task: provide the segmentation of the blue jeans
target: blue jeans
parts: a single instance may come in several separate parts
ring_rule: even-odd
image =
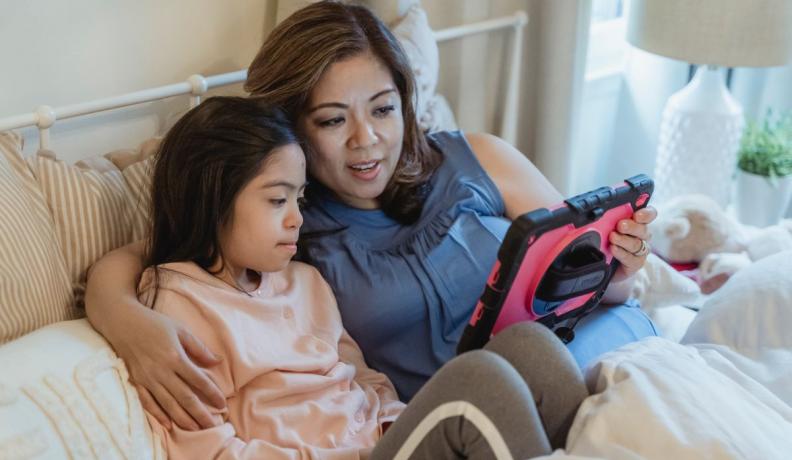
[[[637,301],[631,300],[624,304],[610,305],[601,305],[582,319],[574,329],[575,337],[567,346],[577,362],[582,370],[590,363],[604,353],[614,350],[621,346],[649,336],[657,336],[658,332],[651,320],[641,309]]]

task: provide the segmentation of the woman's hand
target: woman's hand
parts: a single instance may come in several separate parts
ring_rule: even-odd
[[[140,305],[128,310],[123,327],[115,332],[110,340],[119,356],[123,359],[129,371],[130,378],[137,389],[143,408],[170,430],[171,420],[184,429],[193,430],[212,427],[216,424],[206,404],[219,409],[225,408],[225,399],[221,391],[199,366],[210,367],[219,363],[220,359],[213,354],[185,328],[166,316]]]
[[[616,283],[628,279],[643,267],[650,252],[648,242],[651,238],[647,225],[657,217],[657,212],[655,208],[648,206],[635,212],[632,218],[623,220],[618,223],[616,231],[611,232],[609,236],[610,249],[614,256],[620,263],[619,267],[614,276],[612,281]]]
[[[169,429],[172,421],[184,429],[193,430],[212,427],[215,423],[204,401],[219,409],[225,408],[224,395],[199,366],[211,367],[220,361],[185,328],[171,319],[146,307],[137,300],[136,288],[138,279],[143,269],[144,241],[137,241],[110,252],[95,263],[88,272],[85,302],[87,316],[93,327],[109,341],[117,353],[125,362],[132,381],[136,385],[143,407]]]

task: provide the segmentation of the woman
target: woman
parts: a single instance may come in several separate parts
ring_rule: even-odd
[[[311,184],[300,245],[302,259],[316,266],[336,293],[345,327],[363,350],[369,365],[389,376],[403,400],[408,400],[435,371],[452,357],[458,339],[484,285],[509,221],[528,211],[560,202],[563,197],[520,152],[496,137],[480,134],[442,133],[428,137],[418,129],[414,110],[415,84],[405,56],[392,34],[367,9],[331,2],[318,2],[299,10],[275,28],[250,66],[246,90],[284,108],[306,141]],[[141,396],[146,409],[165,422],[171,417],[180,426],[193,429],[214,424],[206,405],[223,406],[222,394],[199,367],[217,364],[216,358],[187,329],[141,306],[135,295],[136,279],[142,271],[142,244],[137,243],[110,253],[97,263],[89,278],[86,305],[91,323],[110,341],[127,364],[134,381],[145,390]],[[653,332],[650,321],[636,309],[625,306],[592,314],[578,328],[574,346],[588,358]],[[621,266],[605,297],[612,301],[625,301],[632,275],[646,262],[647,225],[657,213],[649,207],[622,223],[610,237],[612,249]]]

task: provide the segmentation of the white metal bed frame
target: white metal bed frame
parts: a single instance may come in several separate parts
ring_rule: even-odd
[[[207,77],[197,74],[190,76],[186,81],[111,97],[54,108],[47,105],[40,106],[33,112],[0,119],[0,131],[36,126],[39,132],[39,148],[48,149],[50,145],[49,130],[57,121],[158,100],[180,95],[190,95],[190,107],[196,106],[207,91],[213,88],[242,82],[246,79],[247,69]],[[508,44],[506,85],[504,107],[501,117],[500,137],[514,144],[516,136],[517,122],[517,107],[519,91],[520,58],[522,53],[523,29],[529,20],[525,11],[517,11],[511,15],[455,27],[434,31],[434,37],[438,43],[487,32],[511,28],[512,33]]]

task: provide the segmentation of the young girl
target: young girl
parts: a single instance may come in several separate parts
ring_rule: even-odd
[[[278,111],[252,99],[214,97],[189,112],[169,131],[158,153],[152,185],[152,224],[147,251],[147,266],[137,291],[141,302],[187,326],[221,361],[205,371],[225,396],[225,408],[212,411],[216,426],[194,431],[160,425],[153,416],[150,421],[172,459],[231,458],[295,459],[300,458],[365,458],[376,445],[372,458],[519,458],[549,453],[551,441],[563,435],[586,391],[572,357],[550,331],[540,326],[522,326],[501,334],[489,344],[492,351],[471,352],[446,364],[405,409],[388,378],[368,367],[356,343],[345,333],[332,291],[314,267],[293,261],[302,220],[299,205],[306,183],[305,156],[286,118]],[[531,353],[517,352],[516,343],[534,342]]]

